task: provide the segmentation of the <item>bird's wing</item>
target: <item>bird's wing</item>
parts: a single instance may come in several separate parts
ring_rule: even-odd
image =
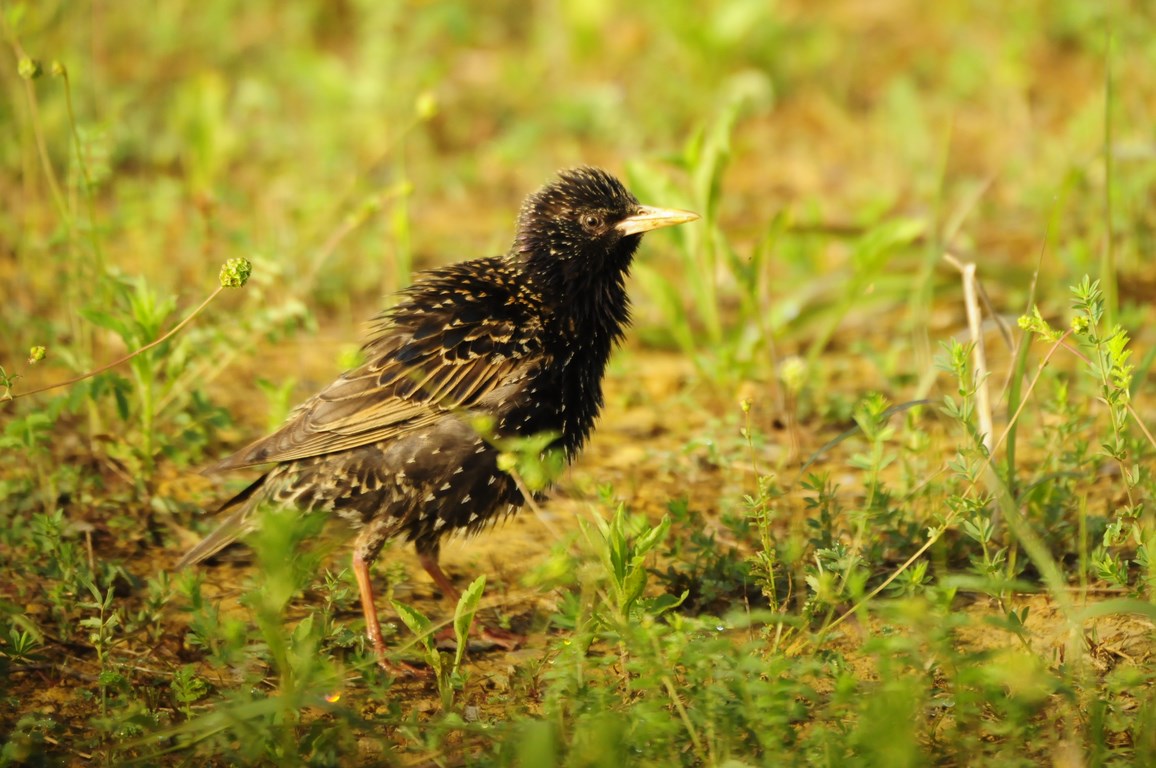
[[[293,460],[344,450],[408,434],[429,426],[447,411],[464,410],[526,377],[540,350],[537,319],[516,304],[470,299],[471,293],[459,287],[451,296],[441,292],[434,303],[411,291],[410,300],[382,316],[365,350],[368,360],[357,368],[347,372],[318,394],[298,407],[280,429],[243,449],[212,468],[220,470]]]

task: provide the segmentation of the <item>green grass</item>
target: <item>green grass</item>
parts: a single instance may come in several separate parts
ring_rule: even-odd
[[[1156,349],[1151,329],[1156,21],[1139,3],[1026,2],[1005,9],[961,1],[874,9],[726,0],[700,5],[389,3],[150,3],[147,12],[117,5],[3,0],[0,239],[0,766],[74,763],[344,765],[1142,765],[1156,762],[1156,588],[1151,369]],[[460,548],[476,576],[456,610],[429,598],[400,545],[385,554],[375,573],[391,648],[434,671],[428,681],[391,680],[364,645],[345,546],[320,535],[322,520],[287,515],[253,540],[251,560],[175,575],[169,569],[235,480],[207,481],[197,471],[266,428],[350,361],[357,330],[416,269],[505,250],[519,200],[561,166],[599,163],[621,175],[644,202],[698,210],[701,222],[647,238],[633,278],[635,329],[610,369],[607,411],[589,451],[525,528],[498,529]],[[464,651],[474,615],[528,632],[528,647],[515,653]],[[977,266],[982,335],[970,333],[965,280],[943,255]],[[220,269],[234,258],[252,263],[252,277],[225,292]],[[511,463],[528,483],[555,472],[512,448]],[[457,640],[449,651],[432,640],[446,626]]]

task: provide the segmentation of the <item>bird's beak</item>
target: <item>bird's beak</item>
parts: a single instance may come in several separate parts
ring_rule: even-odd
[[[646,206],[639,206],[635,213],[619,222],[614,226],[624,235],[640,234],[652,230],[694,221],[700,218],[698,214],[688,211],[676,209],[668,209]]]

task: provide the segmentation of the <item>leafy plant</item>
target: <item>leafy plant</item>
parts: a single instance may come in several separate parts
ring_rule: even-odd
[[[478,577],[463,592],[456,606],[452,624],[455,646],[452,656],[438,651],[434,624],[419,611],[396,601],[393,604],[403,622],[417,638],[427,663],[433,671],[440,695],[443,709],[449,711],[453,707],[455,693],[464,689],[466,677],[462,666],[469,643],[470,630],[484,591],[485,579],[483,575]]]

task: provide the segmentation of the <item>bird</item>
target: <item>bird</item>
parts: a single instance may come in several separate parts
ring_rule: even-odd
[[[602,169],[585,166],[565,170],[524,200],[518,215],[513,243],[504,255],[472,259],[418,273],[392,306],[372,320],[360,363],[293,410],[280,428],[219,462],[208,471],[268,467],[263,475],[219,508],[223,521],[179,560],[178,569],[203,561],[260,526],[259,510],[267,506],[333,514],[355,528],[352,561],[368,638],[380,666],[392,670],[376,610],[370,567],[386,542],[399,537],[413,543],[420,563],[447,599],[458,600],[459,592],[439,564],[440,543],[451,533],[475,534],[522,508],[528,492],[500,462],[502,440],[547,435],[549,447],[571,462],[587,442],[603,404],[603,377],[613,350],[622,342],[631,317],[626,279],[644,232],[698,220],[695,212],[642,205],[615,176]]]

